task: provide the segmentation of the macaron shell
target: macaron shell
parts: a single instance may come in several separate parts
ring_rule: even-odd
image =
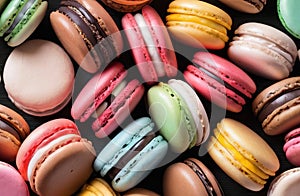
[[[69,57],[61,47],[54,43],[46,40],[29,40],[13,50],[6,62],[3,73],[3,78],[6,90],[11,101],[18,107],[29,114],[37,116],[44,116],[54,114],[63,108],[71,98],[71,94],[73,89],[74,77],[74,67]]]
[[[268,196],[277,196],[290,195],[290,196],[294,195],[298,195],[300,190],[299,187],[300,178],[299,171],[300,173],[300,168],[297,167],[297,168],[290,169],[282,173],[274,179],[270,185],[270,186],[267,193]]]
[[[0,160],[8,162],[12,162],[15,161],[21,142],[13,135],[7,132],[0,129],[0,142],[1,146],[0,151]]]
[[[110,134],[127,118],[137,105],[140,101],[143,96],[145,91],[144,87],[138,80],[134,79],[135,80],[130,81],[127,85],[114,100],[108,108],[93,122],[92,127],[92,128],[95,132],[96,137],[101,138],[107,137]]]
[[[42,21],[46,14],[48,3],[47,1],[42,1],[42,2],[37,9],[30,12],[35,12],[30,16],[24,16],[26,21],[28,21],[24,24],[18,24],[13,31],[9,37],[12,37],[8,40],[7,44],[12,47],[18,46],[19,45],[25,41],[36,29]],[[5,40],[7,41],[7,39],[5,36]]]
[[[298,137],[296,138],[294,138],[285,143],[283,148],[287,159],[288,159],[289,162],[296,166],[300,166],[300,158],[299,160],[300,152],[300,138]]]
[[[297,18],[299,18],[299,12],[298,8],[300,7],[300,2],[296,0],[278,0],[277,3],[277,10],[279,18],[282,24],[286,29],[289,33],[290,33],[295,37],[299,39],[300,39],[300,28],[298,24]]]
[[[163,192],[165,196],[172,196],[193,195],[209,195],[206,190],[205,186],[198,176],[189,166],[184,163],[179,162],[172,165],[167,168],[164,173],[163,180]],[[195,163],[200,167],[211,184],[213,189],[217,195],[222,195],[219,188],[216,180],[214,176],[208,168],[201,162],[194,158],[188,158]],[[180,186],[174,186],[174,184],[180,184]]]
[[[218,0],[221,2],[234,9],[242,12],[254,14],[258,13],[263,9],[265,5],[267,0],[262,0],[264,1],[258,0],[249,1],[245,0],[236,1],[228,0]]]
[[[69,54],[77,63],[81,67],[88,72],[93,73],[95,73],[99,68],[99,66],[95,64],[93,58],[89,52],[87,47],[82,37],[79,33],[78,31],[69,19],[68,17],[56,11],[57,12],[52,12],[50,15],[50,19],[52,27],[54,30],[56,35],[66,50]],[[68,34],[68,36],[64,35]]]
[[[0,195],[5,196],[20,196],[20,195],[24,196],[28,196],[30,195],[29,192],[27,185],[22,177],[16,169],[12,166],[4,162],[0,161],[0,171],[1,175],[0,182],[1,186],[0,191]]]
[[[33,190],[35,190],[40,195],[58,195],[70,195],[80,188],[86,181],[92,173],[92,164],[95,158],[95,152],[91,144],[85,140],[81,140],[83,141],[72,143],[57,149],[53,152],[45,155],[45,159],[41,164],[37,166],[34,180],[30,178],[30,183]]]
[[[124,193],[123,196],[158,196],[160,195],[150,190],[148,190],[144,188],[134,188]]]
[[[135,1],[129,0],[114,0],[112,1],[106,0],[101,1],[108,6],[116,10],[116,11],[123,12],[135,12],[141,9],[146,5],[151,3],[153,1],[151,0],[133,0]]]

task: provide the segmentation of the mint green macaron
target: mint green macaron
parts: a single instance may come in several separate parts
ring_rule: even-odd
[[[299,24],[300,14],[299,10],[300,8],[300,1],[298,0],[277,0],[277,9],[279,18],[282,24],[287,31],[295,37],[299,39],[300,39],[300,22]]]
[[[4,40],[6,41],[9,46],[14,47],[24,42],[33,32],[41,22],[45,15],[47,10],[48,5],[48,1],[36,0],[11,0],[7,5],[3,11],[0,17],[0,37],[4,36]]]

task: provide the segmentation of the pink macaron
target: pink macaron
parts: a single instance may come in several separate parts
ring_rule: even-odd
[[[254,82],[245,72],[229,61],[223,58],[213,54],[206,52],[197,52],[194,56],[193,61],[194,65],[188,65],[184,73],[184,77],[191,86],[195,88],[198,92],[207,99],[221,107],[233,112],[239,112],[243,109],[241,108],[246,104],[246,100],[251,98],[253,93],[256,91],[256,86]]]
[[[104,71],[94,75],[82,89],[76,98],[71,109],[71,114],[74,119],[83,123],[89,119],[93,119],[92,128],[95,132],[95,135],[100,138],[106,137],[114,131],[130,114],[141,99],[144,93],[144,86],[136,79],[126,81],[127,70],[125,68],[122,63],[114,61]]]
[[[285,137],[284,139],[285,141],[285,145],[284,143],[283,149],[289,162],[296,166],[300,166],[300,128],[296,128],[288,133]]]
[[[133,16],[131,13],[127,13],[122,19],[122,25],[129,43],[136,65],[140,72],[145,82],[150,83],[154,81],[158,81],[158,78],[165,76],[169,77],[173,77],[177,75],[177,62],[173,46],[167,30],[161,18],[158,14],[153,8],[149,6],[144,6],[141,13],[137,13]]]
[[[25,180],[29,182],[32,191],[40,195],[70,195],[80,188],[92,174],[93,170],[92,166],[96,152],[91,142],[86,139],[81,137],[80,133],[75,123],[68,119],[54,119],[41,125],[31,132],[31,133],[23,142],[18,152],[16,159],[16,164],[21,174]]]
[[[0,161],[0,195],[3,196],[28,196],[30,195],[29,192],[27,185],[22,177],[18,171],[11,165],[4,162]]]

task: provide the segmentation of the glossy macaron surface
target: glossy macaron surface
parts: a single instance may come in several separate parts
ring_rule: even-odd
[[[272,80],[279,80],[288,77],[290,73],[293,69],[297,55],[297,48],[294,41],[285,33],[271,26],[261,23],[253,22],[249,22],[241,25],[235,30],[235,35],[229,45],[227,53],[229,58],[243,69],[258,76],[266,78]],[[258,60],[261,63],[257,64]],[[254,55],[257,58],[253,58]]]
[[[249,128],[240,122],[225,117],[217,126],[214,130],[214,136],[211,137],[210,143],[208,146],[208,151],[211,157],[224,172],[239,184],[252,191],[258,191],[262,189],[267,182],[269,176],[274,176],[280,165],[279,160],[273,150],[262,138]]]
[[[262,127],[266,134],[271,135],[277,135],[288,131],[293,128],[299,124],[299,106],[298,102],[299,98],[299,77],[290,77],[292,78],[287,78],[271,85],[259,93],[252,103],[252,109],[255,115],[261,123]]]
[[[189,1],[180,0],[176,0],[169,3],[168,14],[166,17],[167,25],[168,29],[175,38],[177,40],[187,45],[198,48],[217,49],[221,49],[225,47],[225,44],[229,39],[227,35],[227,31],[231,29],[232,21],[231,17],[224,11],[217,7],[209,3],[202,1],[195,0]]]

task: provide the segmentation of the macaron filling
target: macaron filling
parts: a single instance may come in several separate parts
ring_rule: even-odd
[[[146,22],[142,14],[138,13],[134,15],[134,18],[137,24],[142,36],[144,41],[146,44],[147,49],[152,61],[158,76],[159,77],[161,77],[165,75],[165,72],[161,57],[156,46],[150,31],[150,30],[148,29],[152,27],[148,27]]]
[[[156,137],[156,134],[153,132],[151,132],[144,136],[131,147],[118,161],[107,173],[106,176],[110,178],[111,180],[115,178],[120,171],[125,167],[128,162],[132,159],[147,145]]]
[[[300,89],[298,88],[296,89],[288,89],[291,91],[284,92],[284,93],[269,100],[258,113],[258,115],[257,115],[260,122],[262,122],[276,109],[280,107],[286,103],[300,96]]]
[[[99,22],[103,23],[102,19],[97,19],[82,5],[78,1],[63,0],[58,10],[58,11],[64,14],[68,17],[73,21],[75,26],[79,32],[81,32],[87,47],[91,51],[91,55],[95,58],[100,58],[106,62],[111,55],[115,57],[116,51],[112,44],[113,42],[109,36],[107,30],[104,26],[100,26]]]
[[[217,194],[212,184],[209,179],[204,172],[194,161],[190,160],[185,160],[183,163],[185,164],[193,170],[199,178],[203,184],[207,193],[209,196],[213,196],[217,195]],[[219,186],[219,188],[222,193],[222,190]]]
[[[127,102],[134,97],[139,100],[139,99],[141,99],[136,96],[138,91],[138,89],[143,89],[143,85],[137,80],[133,80],[128,83],[128,85],[122,91],[119,95],[119,96],[115,98],[109,107],[95,120],[92,125],[92,129],[95,131],[97,131],[102,127],[106,126],[106,125],[119,111],[123,106],[126,106],[126,102]],[[142,96],[141,94],[140,97]]]
[[[0,130],[2,130],[9,133],[13,135],[16,139],[21,140],[22,136],[20,135],[18,130],[13,126],[5,119],[3,119],[0,115]]]

